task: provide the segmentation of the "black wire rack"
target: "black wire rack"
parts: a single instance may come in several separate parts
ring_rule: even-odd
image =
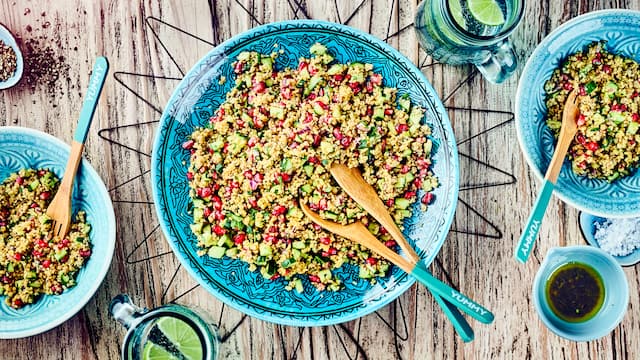
[[[461,159],[478,171],[494,174],[489,178],[501,180],[489,182],[463,182],[460,186],[461,193],[479,191],[489,188],[516,184],[516,177],[507,170],[479,159],[462,150],[463,145],[470,146],[477,140],[503,127],[512,125],[514,118],[513,112],[481,108],[446,106],[451,119],[471,117],[487,124],[485,128],[457,142]],[[220,25],[215,3],[210,2],[214,43],[210,42],[186,29],[175,26],[159,17],[147,17],[144,24],[156,42],[180,73],[181,77],[156,74],[144,74],[126,71],[117,71],[113,75],[115,81],[160,117],[163,109],[129,85],[127,79],[142,79],[160,84],[176,85],[187,72],[178,63],[155,27],[164,27],[168,30],[176,31],[214,48],[220,40]],[[392,332],[397,358],[401,358],[401,345],[409,339],[409,331],[401,296],[389,305],[389,314],[387,318],[379,312],[374,313],[377,319]],[[459,204],[465,211],[458,211],[456,216],[475,217],[474,221],[484,224],[482,232],[472,229],[461,229],[454,225],[451,231],[471,237],[493,239],[500,239],[504,236],[499,225],[483,215],[481,210],[459,198]],[[99,129],[98,136],[112,147],[117,147],[141,157],[151,158],[151,153],[139,149],[136,144],[118,140],[116,133],[133,128],[140,130],[157,127],[159,120],[134,123]],[[362,320],[358,319],[350,327],[340,324],[332,326],[341,343],[344,356],[349,359],[367,359],[367,354],[360,341]],[[149,240],[158,235],[160,225],[155,225],[139,240],[125,258],[128,265],[136,264],[173,255],[168,251],[150,256],[143,251]],[[109,190],[114,202],[127,206],[153,206],[153,201],[135,201],[118,198],[118,190],[125,189],[135,182],[150,177],[150,170],[144,171],[116,185]],[[223,305],[217,320],[220,341],[224,343],[246,322],[246,314],[230,323],[224,315],[228,308]],[[442,96],[445,106],[458,95],[464,92],[464,88],[471,86],[478,76],[478,71],[470,65],[464,68],[465,73],[451,91]],[[162,303],[175,302],[200,286],[198,285],[188,288],[172,298],[168,298],[168,290],[175,286],[175,280],[182,267],[178,264],[171,276],[162,282],[166,284],[161,297]],[[347,26],[372,0],[362,0],[347,14],[340,14],[338,0],[333,0],[339,22]],[[393,9],[398,7],[397,0],[392,0],[386,34],[381,38],[388,42],[410,30],[413,24],[407,24],[392,32]],[[287,0],[291,13],[291,19],[311,19],[304,2],[299,0]],[[255,14],[255,1],[251,1],[248,6],[238,0],[234,0],[237,11],[244,11],[250,17],[251,27],[263,24]],[[299,328],[297,332],[298,338],[293,349],[285,349],[287,359],[296,359],[306,332],[309,328]],[[418,67],[423,71],[436,67],[449,67],[449,65],[434,62],[422,52]],[[440,260],[436,257],[434,264],[451,284],[452,280]],[[277,333],[284,337],[286,327],[275,324]]]

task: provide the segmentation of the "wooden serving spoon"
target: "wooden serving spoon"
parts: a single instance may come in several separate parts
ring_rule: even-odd
[[[371,233],[369,231],[362,222],[356,222],[348,225],[344,225],[322,219],[319,215],[311,210],[307,205],[300,201],[300,206],[305,215],[311,219],[316,224],[333,233],[351,240],[371,250],[397,266],[407,273],[414,277],[431,291],[449,302],[454,306],[465,312],[482,323],[490,324],[495,316],[488,310],[454,289],[445,284],[431,275],[421,263],[406,259],[387,247]],[[451,306],[444,306],[445,311],[450,310]],[[458,313],[460,318],[465,319]]]
[[[568,95],[563,109],[562,122],[557,144],[548,168],[545,175],[542,189],[538,196],[536,202],[521,236],[519,243],[515,250],[515,258],[522,263],[526,262],[532,252],[540,227],[543,218],[567,152],[570,145],[577,131],[577,127],[576,120],[579,115],[579,111],[577,101],[577,92],[575,89]]]

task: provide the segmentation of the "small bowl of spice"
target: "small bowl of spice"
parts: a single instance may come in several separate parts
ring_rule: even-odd
[[[621,266],[612,256],[597,248],[589,246],[555,247],[549,250],[534,280],[533,291],[534,305],[542,322],[553,332],[560,336],[573,341],[588,341],[597,339],[608,334],[621,322],[627,309],[629,298],[628,282]]]
[[[21,77],[23,72],[23,59],[22,54],[12,33],[4,26],[0,23],[0,90],[9,88],[17,84]]]
[[[611,255],[623,266],[631,266],[640,262],[640,218],[605,218],[593,215],[585,212],[581,212],[579,218],[579,223],[583,236],[588,244],[601,249]]]

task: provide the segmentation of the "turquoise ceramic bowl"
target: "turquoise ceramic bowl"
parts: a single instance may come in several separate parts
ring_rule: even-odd
[[[18,83],[22,76],[24,63],[22,54],[20,49],[13,35],[7,28],[0,24],[0,40],[13,49],[16,55],[16,71],[11,77],[4,81],[0,81],[0,90],[10,88]]]
[[[395,266],[388,275],[373,286],[358,277],[358,269],[347,264],[334,273],[344,281],[345,289],[335,292],[319,292],[305,279],[303,292],[287,291],[283,280],[267,281],[258,273],[249,271],[246,263],[228,258],[218,259],[197,255],[196,239],[189,227],[193,220],[190,210],[192,206],[186,175],[190,154],[180,146],[197,126],[204,126],[234,85],[233,63],[240,52],[250,50],[268,53],[282,49],[275,63],[277,67],[296,67],[300,56],[309,57],[309,47],[316,42],[324,43],[340,63],[359,61],[373,64],[375,71],[383,74],[385,85],[397,87],[401,94],[409,94],[411,100],[426,109],[425,121],[433,128],[431,137],[435,145],[433,170],[441,184],[435,191],[435,199],[425,213],[415,206],[414,216],[405,223],[405,235],[415,242],[415,247],[427,265],[433,260],[446,238],[456,206],[459,182],[458,154],[454,136],[445,110],[436,93],[420,71],[405,57],[385,43],[370,35],[342,25],[318,21],[289,21],[269,24],[245,32],[219,45],[196,64],[180,83],[166,106],[154,144],[152,162],[152,183],[155,203],[162,231],[177,257],[190,274],[208,291],[229,306],[257,318],[285,325],[306,326],[328,325],[348,321],[373,312],[398,297],[413,284],[414,280]],[[227,82],[219,83],[219,76],[226,76]]]
[[[5,304],[5,297],[0,296],[0,339],[25,337],[41,333],[55,327],[75,315],[93,296],[109,269],[115,245],[115,217],[109,194],[100,177],[87,161],[83,160],[79,167],[74,186],[73,207],[75,211],[82,209],[86,211],[88,221],[92,227],[90,235],[92,246],[92,254],[89,260],[78,273],[76,286],[65,291],[60,295],[43,296],[35,303],[16,310]],[[9,174],[24,168],[46,168],[52,170],[58,177],[62,177],[70,150],[68,145],[50,135],[32,129],[13,127],[0,127],[0,180],[5,179]]]
[[[579,223],[582,234],[588,244],[595,247],[600,247],[595,237],[595,224],[597,223],[602,224],[608,219],[583,212],[581,212],[579,218]],[[612,256],[621,266],[632,266],[640,262],[640,249],[636,249],[630,254],[623,256]]]
[[[597,339],[608,334],[621,322],[627,309],[629,298],[629,293],[627,280],[622,268],[612,256],[597,248],[589,246],[555,247],[549,250],[534,280],[532,295],[535,308],[542,322],[553,332],[560,336],[573,341],[588,341]],[[555,270],[569,262],[580,262],[591,266],[601,275],[605,289],[605,299],[600,311],[592,318],[586,321],[578,323],[572,323],[562,320],[553,313],[547,301],[545,292],[546,282]]]
[[[527,62],[520,79],[516,97],[516,125],[518,140],[526,161],[539,179],[543,178],[555,148],[555,141],[552,133],[545,123],[546,112],[544,84],[550,77],[553,71],[571,54],[575,53],[594,41],[606,40],[608,50],[640,61],[640,12],[627,10],[604,10],[585,14],[569,21],[557,28],[540,43]],[[629,217],[640,216],[640,172],[636,169],[632,175],[610,183],[604,180],[598,180],[576,175],[572,170],[569,162],[565,161],[554,191],[561,200],[574,207],[595,215],[605,217]]]

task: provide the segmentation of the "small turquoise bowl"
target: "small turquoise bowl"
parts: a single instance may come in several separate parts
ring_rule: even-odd
[[[605,252],[597,248],[581,245],[582,246],[558,247],[550,249],[535,277],[533,287],[533,297],[534,305],[542,322],[553,332],[562,337],[574,341],[588,341],[597,339],[608,334],[621,322],[627,309],[629,298],[629,293],[627,280],[622,268],[614,258]],[[546,298],[546,283],[556,269],[570,262],[579,262],[591,266],[601,275],[605,289],[605,299],[599,312],[592,318],[584,322],[572,323],[561,319],[554,314],[549,305]]]
[[[14,36],[6,27],[0,24],[0,40],[13,49],[16,55],[16,69],[14,73],[11,77],[4,81],[0,81],[0,90],[6,89],[12,87],[18,83],[22,76],[23,72],[23,65],[24,63],[22,54]]]
[[[602,217],[596,216],[585,212],[581,212],[579,218],[579,223],[582,234],[588,244],[595,247],[600,248],[600,246],[595,238],[595,233],[596,229],[595,224],[597,223],[602,224],[608,220]],[[632,266],[640,262],[640,249],[636,249],[631,253],[625,256],[612,256],[621,266]]]

